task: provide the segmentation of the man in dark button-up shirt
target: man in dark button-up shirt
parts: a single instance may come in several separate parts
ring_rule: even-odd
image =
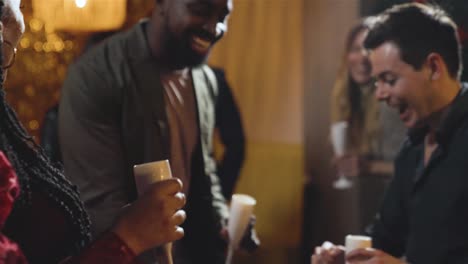
[[[376,86],[376,98],[398,111],[401,120],[410,131],[408,137],[395,161],[395,176],[390,186],[370,234],[373,239],[374,248],[358,249],[347,254],[346,259],[349,263],[414,263],[418,264],[445,263],[468,263],[468,155],[464,154],[468,148],[468,87],[462,87],[459,80],[461,70],[460,45],[457,36],[457,28],[450,18],[440,9],[419,4],[407,4],[393,7],[380,15],[366,37],[365,47],[370,50],[370,59]],[[330,249],[318,248],[313,258],[313,263],[336,263],[342,251],[334,246]]]

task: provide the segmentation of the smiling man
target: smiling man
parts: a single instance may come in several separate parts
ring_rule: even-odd
[[[461,67],[461,53],[456,24],[440,9],[420,4],[397,5],[381,14],[370,30],[364,44],[369,51],[376,88],[376,99],[385,102],[399,114],[401,120],[409,130],[409,135],[395,161],[395,175],[385,197],[370,234],[373,239],[374,248],[360,249],[348,253],[346,260],[351,263],[468,263],[468,213],[466,209],[468,202],[468,156],[465,152],[468,148],[468,87],[459,82]],[[340,263],[339,257],[342,252],[340,247],[332,246],[325,248],[317,248],[316,253],[313,257],[314,263]]]
[[[181,179],[187,196],[185,232],[184,240],[174,245],[174,263],[224,263],[224,244],[219,236],[228,216],[226,204],[221,192],[212,155],[212,135],[214,123],[214,110],[217,93],[216,79],[211,69],[204,63],[211,49],[227,30],[227,20],[232,8],[232,0],[157,0],[151,19],[140,22],[127,32],[117,34],[87,53],[74,65],[70,67],[63,89],[59,112],[59,134],[66,174],[71,181],[78,185],[87,209],[91,216],[93,236],[98,236],[111,225],[124,206],[137,198],[132,168],[136,164],[166,159],[170,159],[173,175]]]
[[[443,11],[437,8],[418,4],[409,4],[395,7],[384,13],[366,38],[364,46],[369,49],[373,75],[376,81],[376,99],[385,102],[399,114],[401,120],[409,130],[409,135],[395,161],[395,177],[388,190],[373,230],[374,246],[398,257],[405,255],[410,263],[468,263],[468,229],[466,225],[468,218],[465,208],[468,201],[468,158],[465,153],[468,146],[468,97],[467,88],[460,83],[459,78],[461,71],[461,49],[457,34],[457,27]],[[376,251],[369,255],[365,250],[348,255],[351,259],[362,254],[372,256],[383,255]]]

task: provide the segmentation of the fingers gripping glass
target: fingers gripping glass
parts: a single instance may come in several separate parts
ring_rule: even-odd
[[[2,50],[4,58],[5,59],[5,54],[8,54],[8,52],[11,52],[12,55],[8,60],[4,60],[2,64],[2,69],[5,70],[11,68],[14,64],[16,57],[17,50],[16,47],[14,47],[12,43],[6,40],[3,40],[3,43]]]

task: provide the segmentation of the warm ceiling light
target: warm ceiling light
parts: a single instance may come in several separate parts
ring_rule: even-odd
[[[86,6],[87,0],[75,0],[75,3],[78,8],[84,8]]]
[[[58,30],[81,31],[101,31],[114,30],[120,28],[125,21],[126,15],[127,0],[39,0],[32,0],[33,11],[35,17],[43,20],[48,27]]]

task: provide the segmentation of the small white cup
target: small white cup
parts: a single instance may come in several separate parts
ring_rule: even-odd
[[[169,160],[162,160],[136,165],[133,166],[134,174],[137,191],[140,196],[144,194],[151,185],[156,182],[167,179],[172,178],[171,168],[170,167]],[[158,250],[155,254],[156,258],[158,259],[158,263],[169,264],[173,264],[172,249],[172,243],[167,243],[162,246],[162,253]]]
[[[256,205],[256,200],[252,197],[248,195],[242,194],[234,194],[231,199],[229,220],[228,225],[228,231],[230,239],[231,246],[235,249],[237,249],[239,242],[247,227],[255,205]]]
[[[141,195],[145,192],[150,185],[156,182],[167,179],[172,178],[172,175],[170,167],[169,160],[162,160],[160,161],[151,162],[137,165],[134,165],[134,171],[135,181],[137,189],[138,194]]]
[[[347,235],[345,239],[345,250],[346,254],[356,249],[361,248],[368,248],[372,247],[372,238],[368,236],[356,235]]]
[[[231,199],[230,208],[228,227],[227,226],[230,242],[229,240],[228,252],[225,264],[231,264],[234,252],[238,247],[240,241],[248,226],[256,201],[253,197],[245,194],[234,194]]]

